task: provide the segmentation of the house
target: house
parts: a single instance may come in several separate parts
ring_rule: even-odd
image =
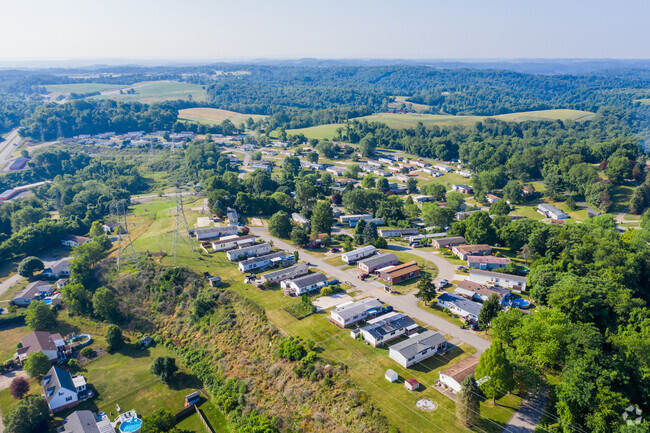
[[[219,287],[221,284],[221,277],[219,276],[208,276],[207,279],[210,286],[211,287]]]
[[[420,385],[418,381],[414,378],[410,378],[405,380],[404,385],[406,389],[410,391],[414,391],[418,389]]]
[[[199,242],[215,240],[223,236],[237,235],[238,231],[238,227],[235,225],[230,225],[226,226],[222,226],[195,229],[193,232],[197,239]]]
[[[368,164],[358,164],[358,165],[362,171],[367,172],[372,172],[374,169],[374,167]]]
[[[51,279],[66,277],[70,277],[69,262],[70,261],[62,260],[52,267],[48,268],[45,268],[41,274],[42,278]]]
[[[383,237],[402,237],[412,235],[416,235],[418,232],[418,230],[414,228],[408,229],[379,229],[379,235]]]
[[[437,249],[446,248],[450,248],[457,245],[465,244],[466,242],[465,238],[461,236],[452,237],[433,239],[431,245]]]
[[[474,189],[470,186],[462,184],[454,184],[456,185],[452,185],[452,190],[455,191],[465,194],[471,194],[473,190]]]
[[[227,208],[227,217],[230,225],[234,225],[237,226],[239,222],[239,218],[238,214],[236,210],[232,208]]]
[[[455,393],[460,392],[462,388],[461,384],[468,376],[473,375],[480,359],[475,356],[471,356],[466,358],[446,369],[439,372],[439,380],[440,384],[451,389]]]
[[[453,171],[454,170],[450,167],[446,165],[442,164],[435,164],[433,167],[441,172],[445,173],[449,173]]]
[[[548,218],[555,219],[566,219],[570,217],[556,207],[545,203],[537,205],[537,212],[543,215]]]
[[[349,224],[350,227],[355,227],[359,220],[363,219],[366,220],[372,219],[374,217],[370,214],[360,214],[356,215],[344,215],[339,218],[340,223],[345,224]]]
[[[355,179],[347,178],[343,178],[341,179],[337,179],[333,181],[334,184],[338,186],[345,186],[349,184],[353,184],[357,182]]]
[[[486,196],[485,196],[488,203],[492,204],[500,200],[501,199],[497,196],[493,194],[486,194]]]
[[[226,253],[227,259],[230,261],[235,261],[239,260],[243,258],[255,257],[261,255],[267,254],[271,252],[271,247],[269,243],[258,243],[253,245],[228,251]]]
[[[91,239],[83,236],[80,236],[68,234],[62,238],[61,243],[62,246],[73,248],[91,241]]]
[[[328,277],[321,273],[312,273],[290,280],[285,280],[281,282],[281,288],[284,289],[284,293],[293,296],[300,296],[303,294],[320,289],[328,285]]]
[[[367,273],[371,273],[378,269],[384,268],[388,266],[396,265],[398,262],[398,258],[395,254],[391,253],[384,253],[373,257],[367,258],[358,262],[357,264],[358,268]]]
[[[201,398],[199,393],[200,392],[196,391],[185,396],[185,407],[188,407],[193,405],[199,403]]]
[[[385,379],[392,383],[393,383],[399,380],[399,375],[394,370],[390,369],[387,369],[385,373]]]
[[[457,315],[466,320],[475,322],[478,321],[479,314],[482,307],[482,304],[468,300],[459,295],[444,292],[437,299],[438,306],[448,309],[452,314]]]
[[[212,247],[214,251],[225,251],[255,244],[255,235],[247,235],[241,236],[233,235],[231,236],[226,236],[219,239],[211,242]]]
[[[272,283],[279,283],[284,280],[290,279],[305,275],[308,273],[308,266],[305,264],[299,263],[290,267],[271,272],[264,274],[261,278],[263,283],[267,282]]]
[[[413,201],[418,204],[425,203],[423,202],[435,201],[433,196],[421,195],[419,196],[417,196],[413,197]]]
[[[405,368],[409,367],[433,356],[437,354],[442,354],[446,351],[447,345],[447,341],[441,333],[430,330],[428,330],[420,334],[416,334],[405,340],[395,344],[389,347],[389,357],[396,361]]]
[[[382,167],[382,163],[377,161],[371,160],[370,159],[367,163],[368,165],[376,168],[380,168]]]
[[[293,263],[294,258],[293,255],[287,256],[287,252],[283,251],[272,253],[250,258],[239,262],[238,264],[238,268],[240,272],[245,272],[256,269],[261,269],[278,264],[284,263],[290,259]]]
[[[481,284],[490,284],[513,289],[514,292],[520,292],[526,290],[527,277],[502,273],[486,271],[486,270],[471,269],[470,272],[469,280]]]
[[[368,325],[360,329],[360,332],[366,342],[370,343],[374,347],[378,347],[403,335],[409,336],[417,331],[418,326],[411,317],[398,313],[389,313],[387,315],[371,320]]]
[[[367,224],[373,223],[376,226],[381,226],[385,225],[385,220],[384,222],[383,218],[371,218],[365,220]]]
[[[461,260],[467,260],[467,256],[490,255],[492,252],[491,247],[486,244],[479,244],[477,245],[457,245],[452,247],[452,252]]]
[[[43,378],[42,382],[42,386],[45,399],[48,404],[51,413],[58,412],[75,406],[79,403],[78,393],[70,373],[54,365]]]
[[[512,296],[510,290],[494,286],[487,286],[467,280],[459,282],[454,292],[459,295],[466,297],[468,299],[479,302],[484,302],[493,294],[498,294],[500,301],[503,306],[509,306]]]
[[[40,300],[45,297],[53,294],[56,286],[49,284],[44,281],[37,281],[29,284],[26,288],[15,293],[12,300],[13,304],[20,306],[29,306],[33,301]]]
[[[119,224],[117,222],[113,221],[103,224],[102,227],[103,229],[106,234],[113,233],[111,232],[115,231]]]
[[[460,170],[456,170],[456,173],[462,176],[462,177],[469,178],[471,177],[471,173],[469,170],[465,170],[461,169]]]
[[[15,171],[20,170],[24,168],[29,159],[29,158],[22,157],[18,157],[13,161],[9,167],[10,172],[11,171]]]
[[[40,351],[47,355],[49,360],[52,362],[64,358],[66,349],[64,340],[59,333],[51,334],[45,331],[35,331],[20,340],[21,346],[22,347],[18,348],[15,356],[21,364],[26,360],[29,354]]]
[[[69,279],[67,278],[61,278],[57,280],[55,284],[58,289],[60,290],[69,283]]]
[[[411,162],[415,165],[421,168],[423,168],[431,166],[431,164],[425,161],[421,160],[412,160]]]
[[[406,175],[400,175],[402,174],[398,175],[397,175],[393,177],[397,180],[405,183],[408,182],[408,181],[410,177]]]
[[[386,157],[380,157],[379,159],[378,157],[378,162],[388,164],[392,164],[393,162],[394,161],[390,158]]]
[[[330,322],[339,327],[344,328],[377,316],[384,311],[382,302],[374,298],[366,298],[361,300],[342,304],[330,312]]]
[[[471,255],[466,258],[468,267],[471,268],[476,268],[484,270],[491,270],[497,268],[502,268],[507,266],[510,262],[510,258],[505,257],[485,256],[477,256]]]
[[[309,226],[310,224],[310,220],[309,220],[298,213],[292,213],[291,217],[292,217],[293,222],[299,225],[305,225]]]
[[[473,210],[469,211],[460,211],[455,213],[455,218],[459,220],[463,220],[472,215],[474,213],[479,211],[477,210]]]
[[[89,410],[79,410],[81,411],[76,411],[64,419],[62,433],[115,433],[115,430],[109,419],[105,416],[99,417]]]
[[[333,175],[338,177],[343,175],[345,171],[345,168],[336,166],[331,166],[327,168],[326,169],[325,171]]]
[[[393,266],[378,270],[379,277],[390,284],[396,284],[403,281],[420,276],[421,270],[415,261],[411,261],[397,266]]]
[[[376,168],[372,171],[375,175],[383,177],[389,177],[393,174],[385,170],[378,168]]]
[[[361,259],[374,255],[376,252],[376,248],[371,245],[365,247],[344,253],[341,256],[341,258],[345,263],[352,264]]]

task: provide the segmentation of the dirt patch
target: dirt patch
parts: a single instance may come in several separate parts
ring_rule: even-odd
[[[416,407],[421,410],[427,412],[431,412],[436,410],[438,406],[438,404],[428,399],[421,399],[416,402]]]

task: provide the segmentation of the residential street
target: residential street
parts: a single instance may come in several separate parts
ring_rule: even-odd
[[[266,228],[258,227],[252,227],[250,232],[267,241],[272,240],[275,246],[285,249],[290,252],[299,251],[300,259],[320,269],[327,274],[342,281],[352,281],[355,287],[370,296],[376,297],[382,301],[391,305],[396,309],[435,328],[444,334],[448,334],[457,339],[474,347],[481,353],[490,346],[490,342],[471,331],[462,329],[444,319],[422,309],[417,305],[419,300],[413,293],[402,295],[388,294],[381,289],[371,284],[355,278],[353,274],[328,264],[322,259],[313,256],[303,249],[299,249],[269,234]],[[442,258],[432,253],[400,246],[393,246],[430,261],[438,266],[439,272],[435,280],[436,283],[442,279],[453,280],[455,273],[453,266]]]
[[[4,293],[16,284],[21,280],[24,278],[20,275],[16,273],[1,283],[0,284],[0,295],[4,294]]]
[[[21,138],[18,133],[19,128],[15,128],[6,135],[4,140],[0,144],[0,170],[9,159],[9,157],[15,149],[14,143],[17,143]]]

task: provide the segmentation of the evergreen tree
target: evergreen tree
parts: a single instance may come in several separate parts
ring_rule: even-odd
[[[422,270],[421,272],[420,279],[417,285],[418,291],[415,295],[418,298],[424,301],[426,304],[432,301],[435,297],[435,288],[434,288],[431,276],[428,272]]]
[[[363,230],[363,239],[365,244],[373,243],[378,236],[378,233],[376,225],[371,222],[367,224]]]
[[[501,304],[499,296],[495,293],[492,293],[489,297],[483,304],[479,314],[479,318],[478,320],[479,324],[482,329],[487,329],[489,326],[491,321],[496,317],[498,313],[501,309]]]
[[[475,425],[480,421],[480,401],[479,396],[480,390],[476,381],[473,375],[469,375],[461,382],[461,391],[456,396],[456,414],[459,421],[468,427]]]
[[[334,221],[333,210],[329,201],[326,200],[318,202],[314,207],[311,219],[312,232],[315,234],[325,233],[330,234]]]
[[[114,325],[110,325],[107,330],[105,336],[108,347],[109,350],[113,350],[119,348],[123,343],[123,336],[121,330],[118,326]]]

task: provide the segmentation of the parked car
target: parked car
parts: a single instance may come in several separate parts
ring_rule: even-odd
[[[335,253],[340,252],[340,249],[338,248],[332,248],[331,247],[330,252]]]
[[[328,285],[336,285],[340,284],[339,280],[335,279],[331,279],[333,280],[329,281]]]
[[[358,278],[363,280],[364,279],[370,276],[370,274],[368,273],[363,273],[359,275]]]
[[[449,283],[449,281],[445,279],[442,279],[438,284],[439,289],[444,289]]]

